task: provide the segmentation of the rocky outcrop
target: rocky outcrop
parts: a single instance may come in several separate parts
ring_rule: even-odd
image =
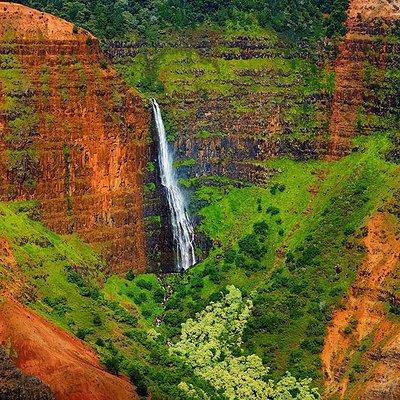
[[[58,18],[15,4],[0,2],[0,200],[34,199],[41,203],[43,220],[51,229],[63,234],[77,233],[101,251],[115,271],[125,271],[129,269],[144,270],[146,265],[142,191],[144,170],[147,160],[148,110],[139,95],[133,90],[128,90],[116,73],[103,58],[97,39],[88,33]]]
[[[36,377],[25,375],[22,371],[17,368],[7,356],[4,349],[0,348],[0,398],[3,400],[53,400],[55,399],[48,386],[44,384]]]

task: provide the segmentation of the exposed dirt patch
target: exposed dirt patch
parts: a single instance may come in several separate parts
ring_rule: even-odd
[[[0,346],[0,399],[5,400],[55,400],[48,386],[44,385],[40,380],[35,377],[25,375],[24,373],[17,368],[15,366],[7,356],[5,351]]]
[[[0,344],[10,349],[15,356],[16,365],[27,374],[36,376],[49,385],[58,400],[132,400],[137,399],[133,386],[124,378],[111,375],[103,369],[95,353],[79,340],[72,337],[61,329],[56,327],[46,320],[12,299],[6,299],[0,307]]]
[[[368,222],[368,231],[365,241],[367,252],[367,258],[360,268],[357,279],[344,302],[344,308],[336,311],[328,328],[322,355],[323,368],[327,395],[338,393],[343,397],[348,387],[347,371],[350,358],[361,341],[372,334],[372,347],[377,348],[390,338],[399,327],[388,320],[383,304],[385,297],[383,282],[398,266],[400,254],[400,238],[396,237],[396,232],[389,215],[378,213]],[[391,366],[382,364],[380,368],[387,369],[387,375],[394,375],[389,370]],[[395,345],[400,346],[400,335]],[[363,385],[364,393],[367,385]],[[354,398],[368,398],[364,396]],[[377,399],[381,397],[373,397]]]
[[[14,3],[0,2],[0,38],[12,40],[16,37],[23,40],[55,40],[59,41],[68,40],[86,40],[87,37],[93,37],[89,33],[81,29],[78,30],[70,23],[52,15],[45,13]]]

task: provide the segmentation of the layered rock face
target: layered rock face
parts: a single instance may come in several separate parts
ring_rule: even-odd
[[[352,0],[350,4],[347,24],[348,30],[339,47],[339,54],[335,65],[336,83],[332,106],[332,113],[329,129],[330,138],[328,155],[332,158],[337,158],[350,153],[350,139],[358,134],[369,134],[381,131],[389,131],[395,127],[398,114],[400,93],[399,88],[400,81],[396,73],[400,65],[400,40],[396,31],[397,24],[400,19],[400,3],[396,1],[383,0],[379,1],[362,1]]]
[[[289,49],[272,33],[254,36],[231,36],[209,31],[190,32],[183,40],[169,38],[155,49],[146,48],[143,43],[111,42],[105,44],[106,53],[130,81],[153,93],[159,87],[148,85],[147,80],[157,81],[165,87],[158,96],[169,122],[170,131],[175,133],[174,143],[178,158],[195,160],[180,176],[218,175],[258,183],[268,180],[270,173],[264,162],[273,157],[287,155],[296,159],[325,158],[335,159],[351,152],[351,139],[358,134],[370,134],[388,129],[395,125],[395,114],[399,107],[399,83],[396,72],[400,64],[398,35],[396,22],[399,18],[399,5],[397,1],[350,1],[349,16],[347,23],[348,31],[334,54],[321,46],[320,51],[314,58],[301,49]],[[141,76],[129,70],[129,66],[145,71]]]
[[[326,141],[324,135],[329,123],[332,72],[327,64],[316,67],[313,62],[302,59],[304,55],[302,49],[289,49],[272,33],[266,33],[258,37],[236,36],[230,37],[208,31],[190,33],[184,43],[178,40],[160,44],[158,49],[148,49],[141,43],[107,42],[104,46],[106,53],[128,79],[146,91],[147,87],[142,83],[150,78],[164,86],[164,91],[157,96],[166,117],[178,159],[189,159],[193,162],[179,174],[186,177],[217,175],[240,180],[264,183],[272,173],[263,163],[268,159],[281,155],[288,155],[298,159],[316,158],[325,153]],[[130,69],[143,70],[149,75],[137,77]]]
[[[142,177],[147,157],[148,110],[136,91],[129,91],[103,58],[97,40],[89,34],[60,19],[16,4],[0,3],[0,200],[38,200],[42,207],[42,219],[51,229],[64,234],[77,233],[100,250],[114,269],[122,272],[132,268],[142,271],[146,265],[142,196]]]

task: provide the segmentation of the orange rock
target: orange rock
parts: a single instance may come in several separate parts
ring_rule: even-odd
[[[20,93],[6,93],[5,84],[0,80],[0,105],[5,103],[7,96],[17,96],[17,101],[34,110],[37,121],[24,142],[12,145],[6,140],[11,131],[10,124],[15,115],[0,112],[0,128],[2,132],[0,143],[0,200],[35,199],[41,202],[44,222],[54,231],[65,234],[76,232],[89,243],[96,245],[116,272],[123,272],[131,268],[142,271],[146,265],[142,191],[142,176],[147,157],[147,135],[149,124],[149,114],[145,104],[137,92],[128,89],[112,68],[108,66],[101,53],[97,39],[88,33],[59,18],[16,4],[0,3],[0,54],[14,57],[18,64],[19,74],[30,82],[30,89]],[[35,149],[38,156],[38,167],[25,163],[19,171],[21,182],[11,173],[6,150],[20,150],[27,147]],[[34,184],[24,185],[24,167],[36,176]]]

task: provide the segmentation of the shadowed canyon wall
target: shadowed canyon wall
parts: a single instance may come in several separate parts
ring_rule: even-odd
[[[30,199],[39,201],[43,220],[51,229],[64,234],[76,233],[100,250],[114,269],[122,272],[132,268],[143,271],[146,267],[145,242],[142,198],[144,170],[148,153],[147,137],[149,125],[149,115],[146,105],[134,90],[129,90],[103,58],[97,40],[88,33],[60,19],[16,4],[0,3],[0,200]]]

